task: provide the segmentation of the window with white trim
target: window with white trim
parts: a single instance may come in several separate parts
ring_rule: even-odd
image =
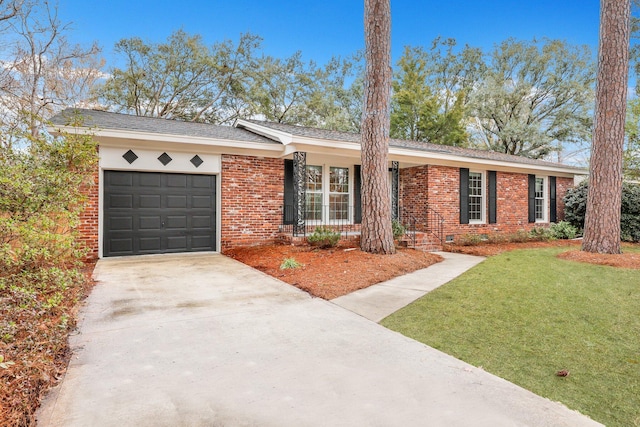
[[[535,188],[534,195],[535,199],[534,203],[535,219],[538,222],[546,222],[546,199],[545,182],[545,178],[536,176],[535,181]]]
[[[322,166],[308,165],[306,167],[306,188],[305,197],[306,209],[305,220],[322,220],[323,187],[323,179]]]
[[[349,169],[341,167],[330,167],[329,186],[329,220],[349,220]]]
[[[325,222],[343,222],[352,220],[350,207],[351,197],[350,172],[348,167],[343,167],[315,165],[306,165],[306,190],[305,194],[306,200],[306,220],[310,221]]]
[[[484,178],[482,172],[469,172],[469,186],[468,201],[469,223],[480,223],[484,222],[484,217],[485,207],[484,199],[485,195],[483,190],[484,186]]]

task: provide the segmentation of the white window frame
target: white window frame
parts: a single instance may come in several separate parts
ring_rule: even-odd
[[[544,223],[548,222],[548,177],[544,176],[537,176],[537,174],[535,178],[534,193],[534,203],[535,223]],[[539,201],[541,201],[542,205],[542,216],[540,219],[538,216],[538,210],[536,209]],[[543,181],[542,182],[542,197],[539,197],[539,193],[537,190],[539,180]]]
[[[305,170],[305,197],[307,200],[309,194],[320,194],[320,219],[308,219],[309,205],[308,200],[305,201],[305,221],[312,224],[315,223],[321,223],[323,214],[322,209],[324,205],[324,194],[326,186],[325,185],[325,180],[324,165],[317,165],[306,165]],[[307,169],[313,167],[320,168],[321,176],[320,184],[322,189],[319,191],[309,191],[307,188],[308,183],[307,178],[308,174]]]
[[[486,173],[483,171],[477,171],[469,170],[469,181],[468,206],[469,224],[486,224],[486,209],[487,211],[486,202],[487,193],[486,178]],[[478,197],[472,195],[470,186],[471,180],[472,175],[480,175],[480,188],[481,192],[480,201],[480,219],[472,219],[471,205],[471,201],[472,197]]]
[[[320,167],[322,172],[322,179],[321,216],[320,220],[308,219],[306,221],[307,225],[334,224],[353,224],[354,216],[354,169],[353,165],[329,164],[317,162],[309,162],[306,167],[311,166]],[[331,168],[336,168],[347,169],[348,177],[348,195],[347,199],[348,219],[330,219],[331,215],[330,210],[330,194],[345,194],[343,193],[332,193],[330,185],[330,176]],[[305,193],[306,191],[306,182],[305,184]]]

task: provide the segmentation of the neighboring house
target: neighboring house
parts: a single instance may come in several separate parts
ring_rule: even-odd
[[[233,127],[218,126],[89,110],[66,110],[51,119],[51,132],[78,132],[79,128],[66,126],[72,114],[79,113],[85,120],[80,131],[92,133],[99,144],[99,165],[82,220],[81,235],[94,257],[197,251],[223,251],[236,246],[261,244],[303,236],[321,224],[327,224],[348,235],[358,234],[361,217],[360,188],[360,135],[251,120],[238,120]],[[499,153],[391,139],[389,151],[390,196],[393,216],[410,228],[412,236],[421,236],[423,247],[439,247],[443,241],[467,234],[510,233],[545,225],[563,219],[563,197],[577,176],[587,174],[583,169]]]

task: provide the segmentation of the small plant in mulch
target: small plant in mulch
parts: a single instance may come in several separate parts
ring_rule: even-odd
[[[280,267],[281,270],[290,269],[295,269],[303,266],[303,265],[296,261],[295,258],[291,257],[292,258],[285,258],[281,264]]]
[[[403,237],[406,232],[406,230],[404,226],[397,220],[393,220],[392,223],[392,229],[393,235],[395,240],[399,240]]]
[[[340,233],[336,232],[330,228],[324,226],[320,226],[315,229],[313,233],[307,237],[307,240],[310,245],[325,249],[335,247],[340,239]]]

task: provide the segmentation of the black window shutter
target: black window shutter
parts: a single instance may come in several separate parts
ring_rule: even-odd
[[[284,162],[284,197],[283,220],[283,224],[293,224],[294,220],[294,197],[293,168],[294,164],[293,160],[285,159]]]
[[[528,177],[528,223],[535,223],[535,190],[536,176],[531,174]]]
[[[488,176],[489,208],[489,223],[493,224],[497,223],[497,171],[489,171]]]
[[[469,168],[460,168],[460,224],[469,224],[469,202],[468,198],[469,192]]]
[[[354,165],[354,223],[359,225],[362,221],[361,193],[361,165]]]
[[[552,175],[549,179],[549,188],[550,210],[550,222],[555,223],[557,222],[557,202],[556,181],[556,177]]]

